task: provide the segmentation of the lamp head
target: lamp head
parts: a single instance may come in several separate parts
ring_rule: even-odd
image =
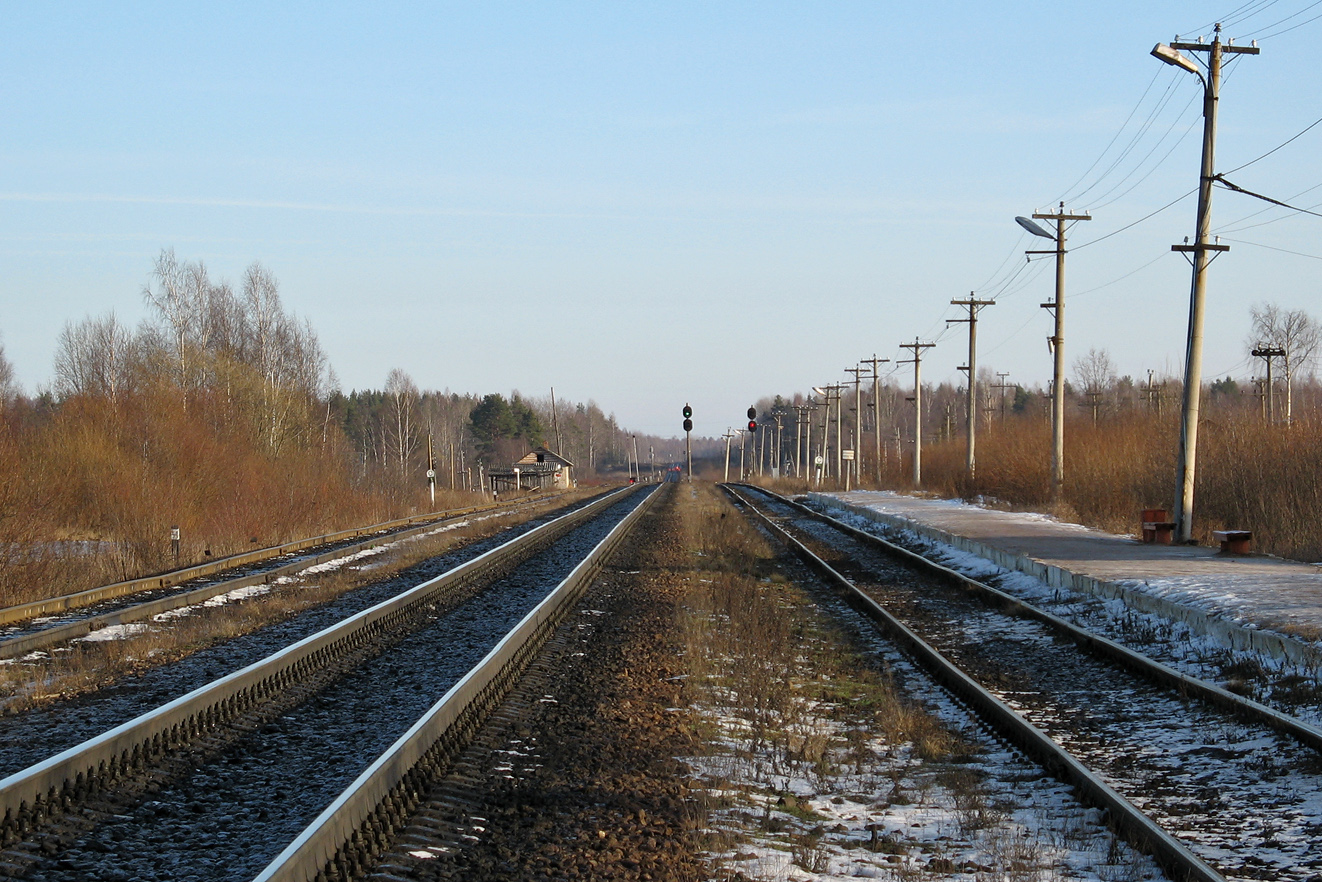
[[[1032,220],[1026,217],[1020,216],[1016,216],[1015,221],[1028,232],[1036,236],[1054,240],[1055,236],[1044,229]]]
[[[1165,44],[1158,43],[1151,51],[1151,55],[1168,64],[1179,67],[1193,73],[1201,75],[1197,65],[1190,59],[1171,47]]]

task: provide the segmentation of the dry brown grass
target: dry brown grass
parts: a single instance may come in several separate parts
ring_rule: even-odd
[[[946,756],[960,744],[932,715],[900,695],[890,678],[851,648],[852,640],[817,609],[806,593],[781,575],[767,540],[710,485],[697,485],[680,509],[688,543],[695,555],[698,574],[682,623],[691,680],[721,712],[744,722],[748,758],[763,754],[810,767],[831,761],[833,741],[824,734],[838,726],[885,733],[891,744],[911,743],[919,756],[932,759]],[[835,719],[841,709],[848,709],[849,719]]]
[[[149,631],[120,640],[78,641],[73,648],[42,654],[49,656],[0,665],[0,705],[5,713],[17,713],[36,705],[100,689],[123,678],[177,660],[205,648],[248,633],[334,599],[348,591],[395,575],[423,561],[541,515],[546,507],[534,506],[497,518],[474,522],[464,527],[407,542],[364,561],[371,569],[352,565],[276,586],[268,593],[240,602],[196,608],[188,615],[150,622]],[[560,495],[547,503],[562,504],[570,499]],[[575,491],[574,498],[591,495],[594,491]]]
[[[1173,508],[1179,428],[1177,408],[1168,406],[1160,416],[1142,407],[1103,415],[1095,426],[1085,415],[1067,414],[1064,503],[1055,507],[1050,498],[1050,427],[1039,415],[990,422],[978,431],[976,479],[969,480],[965,468],[965,442],[962,435],[925,444],[923,456],[923,489],[943,496],[964,498],[989,497],[1009,507],[1042,511],[1112,532],[1137,533],[1143,508]],[[1210,545],[1215,529],[1252,529],[1256,550],[1300,560],[1322,560],[1322,418],[1298,417],[1292,426],[1266,425],[1253,411],[1209,406],[1203,411],[1197,459],[1194,532],[1199,542]],[[887,489],[912,490],[910,458],[889,462],[882,482]],[[805,488],[805,482],[780,481],[775,489],[797,492]]]

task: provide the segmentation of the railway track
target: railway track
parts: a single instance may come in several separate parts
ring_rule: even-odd
[[[406,793],[462,746],[575,595],[652,496],[633,487],[561,517],[259,661],[1,781],[0,870],[29,879],[250,879],[292,839],[298,856],[269,878],[315,877],[330,862],[347,869],[370,853],[377,835],[354,834],[408,801]],[[332,808],[316,834],[298,832],[328,804]]]
[[[267,584],[311,567],[388,544],[450,528],[469,519],[502,517],[514,511],[545,503],[547,496],[510,503],[478,506],[393,521],[291,542],[161,574],[0,609],[0,659],[13,659],[88,635],[103,628],[145,621],[162,613],[205,602],[238,589]]]
[[[1313,880],[1322,872],[1322,855],[1314,845],[1322,826],[1322,772],[1316,728],[1159,665],[1103,638],[1087,635],[1058,619],[874,537],[767,492],[741,486],[736,497],[776,535],[934,673],[951,690],[1020,747],[1076,787],[1086,799],[1107,809],[1110,819],[1135,844],[1154,855],[1176,879]]]

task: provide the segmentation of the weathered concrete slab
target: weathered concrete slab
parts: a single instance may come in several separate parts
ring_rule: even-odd
[[[1023,571],[1053,585],[1122,599],[1138,608],[1182,619],[1201,632],[1217,635],[1240,649],[1251,647],[1300,662],[1317,664],[1322,658],[1317,639],[1322,633],[1322,566],[1262,556],[1222,556],[1216,548],[1154,545],[1056,520],[1042,514],[993,510],[956,501],[906,496],[888,492],[858,491],[811,495],[817,500],[995,561],[1007,569]]]

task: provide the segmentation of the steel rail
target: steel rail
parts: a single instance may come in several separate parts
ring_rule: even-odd
[[[1225,878],[1039,729],[971,678],[919,636],[764,513],[751,500],[727,487],[727,491],[753,514],[798,557],[840,591],[849,604],[872,620],[947,688],[973,708],[976,713],[1057,778],[1073,786],[1083,799],[1107,811],[1109,822],[1135,847],[1150,854],[1166,871],[1178,879],[1190,882],[1226,882]],[[766,493],[762,488],[740,485],[749,490]]]
[[[133,579],[0,609],[0,626],[28,620],[40,616],[64,612],[142,591],[173,587],[188,581],[307,549],[364,536],[370,536],[417,524],[432,525],[441,521],[502,508],[515,508],[533,500],[520,500],[513,503],[498,503],[423,514],[341,531],[232,555],[209,562],[150,576]],[[539,500],[551,497],[542,495]]]
[[[638,485],[609,493],[589,505],[541,525],[465,563],[321,631],[300,640],[262,660],[208,684],[42,762],[0,780],[0,847],[9,845],[52,814],[67,809],[84,796],[147,767],[155,758],[221,725],[263,700],[297,682],[325,661],[388,631],[420,604],[428,603],[434,596],[497,572],[515,557],[550,544],[576,526],[591,519],[642,486]]]
[[[467,740],[497,703],[576,600],[598,574],[606,559],[660,495],[654,491],[607,534],[562,582],[497,643],[495,647],[368,768],[256,877],[256,882],[310,882],[324,878],[354,878],[406,822],[422,796],[429,776],[456,754],[460,743]]]
[[[470,516],[477,513],[527,505],[528,499],[517,503],[461,509],[441,517],[421,516],[304,540],[249,554],[263,556],[242,560],[248,554],[227,558],[225,566],[215,569],[223,561],[174,572],[165,576],[114,585],[27,605],[42,605],[86,596],[90,599],[57,609],[66,611],[140,591],[177,585],[190,580],[289,553],[362,535],[370,535],[364,541],[343,546],[272,569],[219,582],[70,622],[54,625],[37,631],[0,640],[0,659],[16,658],[39,649],[76,639],[106,627],[142,621],[164,612],[203,602],[221,594],[248,586],[263,584],[313,566],[389,542],[400,541],[423,534],[446,522]],[[90,597],[96,593],[146,581],[154,582],[159,578],[162,585],[153,584],[127,591]],[[422,525],[401,530],[395,528],[408,522]],[[392,529],[397,530],[387,535],[381,533]],[[23,608],[13,607],[0,613]]]
[[[1322,728],[1230,691],[1214,683],[1186,674],[1110,639],[1087,630],[1051,613],[894,543],[768,490],[750,485],[739,485],[767,495],[803,514],[828,524],[833,528],[933,573],[967,591],[995,601],[998,607],[1011,615],[1040,622],[1099,656],[1118,662],[1130,670],[1182,695],[1194,697],[1290,736],[1314,750],[1322,751]]]

